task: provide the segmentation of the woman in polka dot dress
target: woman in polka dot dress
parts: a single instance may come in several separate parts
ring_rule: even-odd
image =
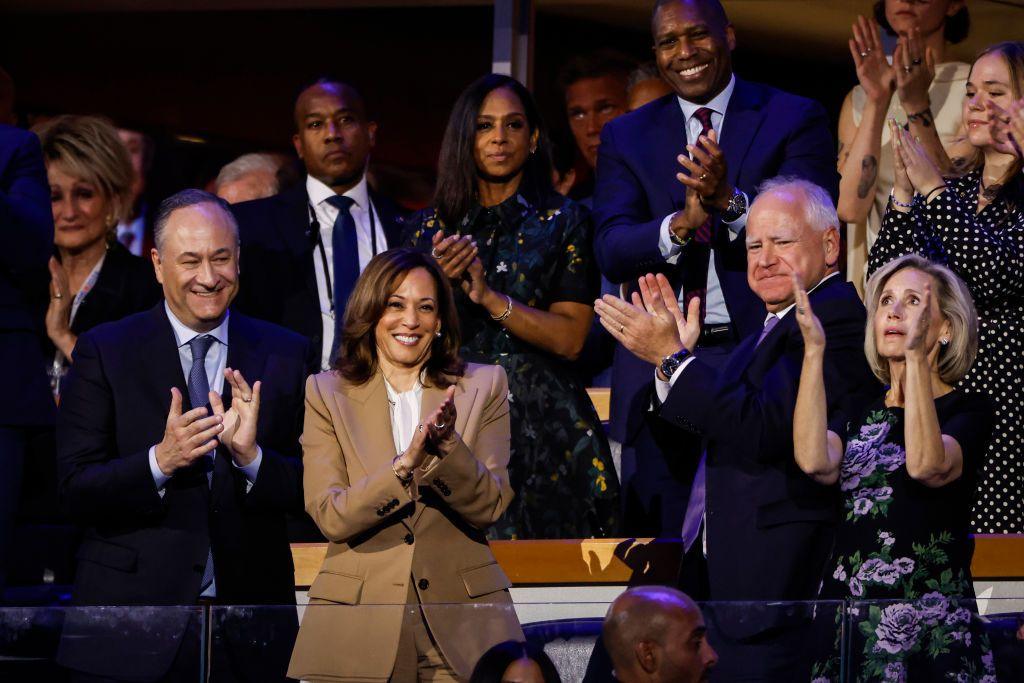
[[[976,362],[960,386],[967,391],[987,395],[995,407],[995,422],[973,507],[972,530],[976,533],[1024,533],[1024,436],[1021,423],[1024,410],[1024,179],[1021,174],[1021,146],[1020,101],[1024,96],[1024,42],[1003,42],[986,49],[975,60],[968,80],[963,114],[967,138],[975,149],[974,158],[962,160],[968,171],[958,177],[942,177],[913,136],[892,123],[897,152],[895,183],[878,240],[870,251],[868,275],[895,257],[914,252],[951,267],[968,285],[977,306],[980,322],[980,348]]]

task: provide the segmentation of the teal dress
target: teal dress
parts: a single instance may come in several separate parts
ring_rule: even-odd
[[[970,567],[974,544],[969,535],[970,512],[980,468],[991,429],[991,408],[986,398],[956,390],[934,400],[942,433],[957,440],[964,458],[961,477],[936,489],[913,479],[907,473],[903,409],[885,406],[880,398],[859,421],[831,425],[834,432],[845,435],[845,449],[839,477],[843,503],[833,554],[827,566],[819,598],[827,600],[846,599],[851,628],[847,664],[850,681],[962,681],[995,683],[993,660],[988,638],[978,623]],[[833,643],[814,668],[813,682],[840,681],[838,642]]]
[[[482,307],[473,303],[453,282],[462,335],[461,355],[470,362],[500,364],[508,374],[511,433],[509,473],[515,497],[502,519],[490,529],[492,539],[614,537],[619,531],[619,484],[605,435],[595,409],[571,363],[512,335]],[[599,292],[599,275],[592,253],[592,225],[586,208],[556,194],[541,202],[532,202],[520,193],[491,208],[475,206],[457,228],[459,233],[474,235],[489,286],[523,304],[544,310],[557,301],[591,305]],[[426,209],[410,220],[405,242],[428,251],[435,231],[455,232],[443,224],[433,209]]]

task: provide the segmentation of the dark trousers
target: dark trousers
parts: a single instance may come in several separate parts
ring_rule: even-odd
[[[15,516],[18,508],[27,440],[26,429],[19,427],[2,426],[0,430],[0,603],[3,603],[2,597],[8,570],[12,563],[11,558],[14,551],[13,542]]]

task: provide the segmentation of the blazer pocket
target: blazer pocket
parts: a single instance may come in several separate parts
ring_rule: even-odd
[[[83,541],[76,555],[76,559],[92,562],[110,568],[126,572],[133,572],[137,569],[138,553],[136,549],[93,538]]]
[[[493,561],[484,565],[463,570],[459,573],[462,579],[469,597],[475,598],[502,590],[510,588],[512,584],[497,562]]]
[[[760,505],[757,509],[756,522],[757,528],[766,528],[790,523],[805,522],[821,522],[834,523],[837,519],[838,511],[834,504],[813,500],[783,499]]]
[[[361,577],[353,575],[321,571],[309,589],[308,594],[309,599],[318,599],[332,602],[355,605],[359,603],[362,587],[365,580]]]

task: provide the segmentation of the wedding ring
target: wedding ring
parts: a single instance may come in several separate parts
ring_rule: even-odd
[[[903,66],[903,71],[908,74],[912,72],[912,67],[910,66],[905,66],[904,68]]]
[[[920,65],[922,61],[920,58],[914,58],[911,63],[913,65]]]
[[[446,427],[446,423],[435,423],[434,425],[435,429],[440,430],[444,429]]]
[[[59,292],[58,292],[54,294],[52,298],[57,299],[61,299],[63,298],[63,294]]]
[[[243,397],[242,400],[244,402],[249,403],[252,401],[252,397],[247,398]]]
[[[432,248],[430,252],[430,254],[435,260],[440,258],[440,255],[437,253],[436,248]]]
[[[797,307],[797,312],[802,315],[805,313],[805,309],[802,307]]]
[[[620,333],[624,333],[624,325],[620,325]]]
[[[868,56],[869,52],[870,51],[864,51],[866,52],[861,52],[860,55],[862,58],[866,58]]]
[[[708,175],[708,173],[704,172],[706,173],[702,173],[699,177],[699,181],[703,181],[707,179]]]
[[[419,424],[417,428],[417,431],[422,432],[424,428],[424,426],[423,424]]]

